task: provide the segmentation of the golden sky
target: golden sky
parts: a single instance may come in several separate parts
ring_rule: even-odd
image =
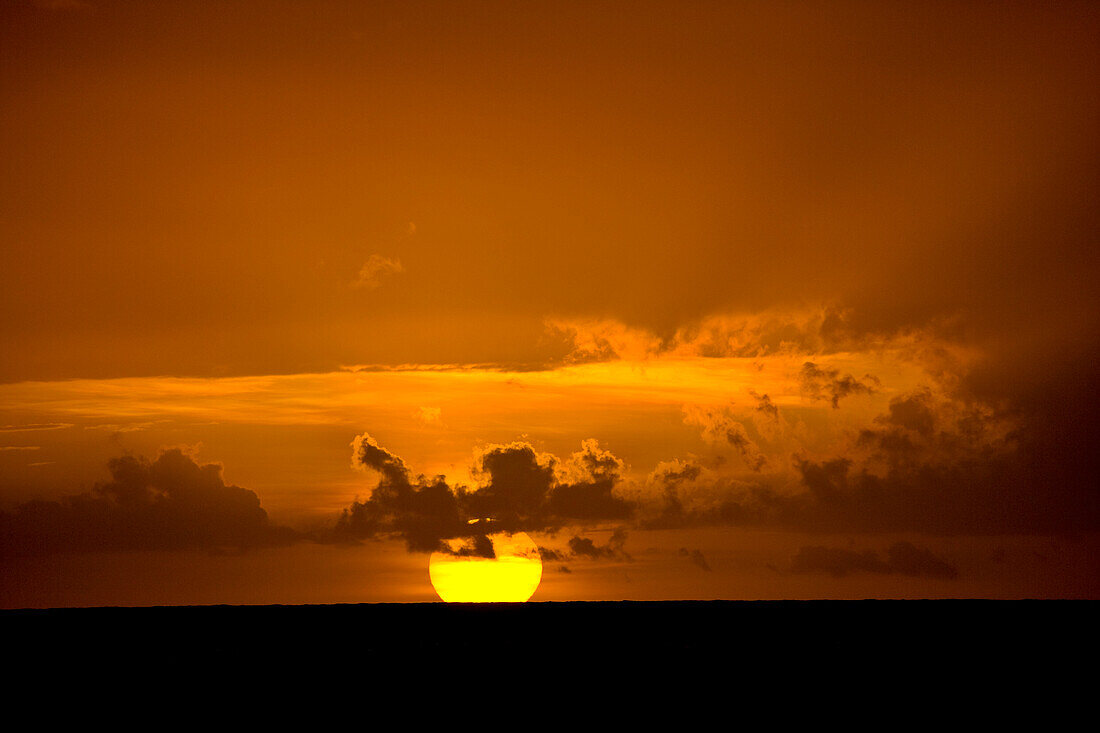
[[[1100,236],[1100,13],[1094,3],[326,2],[141,2],[20,0],[0,6],[0,563],[0,606],[433,600],[428,554],[478,550],[486,529],[529,533],[545,563],[535,599],[1100,596],[1100,497],[1097,486]]]

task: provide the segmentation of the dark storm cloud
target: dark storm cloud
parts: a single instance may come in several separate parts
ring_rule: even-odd
[[[958,571],[953,565],[935,555],[928,548],[917,547],[905,541],[891,545],[884,560],[873,550],[860,551],[814,546],[803,546],[792,560],[791,571],[797,573],[828,573],[837,578],[856,572],[862,572],[953,579],[958,578]]]
[[[880,380],[869,374],[860,379],[855,378],[851,374],[841,375],[839,370],[820,367],[814,362],[805,362],[799,375],[800,386],[803,392],[812,399],[828,400],[834,409],[839,408],[840,400],[853,394],[870,394],[876,391]]]
[[[623,463],[593,440],[582,441],[582,449],[563,462],[548,454],[538,454],[527,442],[490,446],[479,455],[474,468],[483,483],[475,488],[449,485],[444,477],[412,476],[402,459],[378,445],[367,433],[356,437],[353,443],[353,465],[379,473],[379,481],[368,500],[356,501],[341,515],[333,531],[323,538],[329,541],[352,541],[371,537],[394,536],[402,538],[410,552],[451,552],[491,557],[491,547],[478,539],[494,532],[556,530],[564,525],[626,519],[633,512],[630,503],[612,493],[622,477]],[[446,540],[467,539],[474,542],[454,551]]]
[[[292,530],[271,524],[255,492],[224,483],[218,464],[199,465],[176,448],[164,452],[153,462],[128,455],[108,462],[112,480],[96,485],[91,492],[53,501],[30,501],[0,515],[0,555],[5,557],[41,555],[59,552],[87,552],[121,550],[240,549],[291,544],[300,537]]]

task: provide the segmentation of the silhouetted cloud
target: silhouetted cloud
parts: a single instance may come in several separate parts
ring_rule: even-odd
[[[331,536],[338,541],[349,541],[386,534],[401,535],[410,551],[430,552],[451,550],[443,539],[475,536],[486,532],[469,525],[459,507],[457,497],[442,475],[431,479],[421,476],[414,479],[401,459],[378,445],[371,436],[364,434],[356,437],[352,443],[354,465],[363,469],[371,469],[379,474],[380,480],[366,501],[356,501],[342,513]]]
[[[345,510],[327,539],[346,541],[391,535],[402,538],[411,552],[453,552],[446,540],[503,532],[550,530],[569,525],[629,518],[633,507],[613,492],[622,477],[623,463],[594,440],[582,441],[582,449],[563,462],[551,454],[538,453],[527,442],[488,446],[477,456],[473,471],[483,482],[477,487],[451,486],[443,476],[413,478],[403,460],[380,446],[372,437],[364,433],[353,440],[353,465],[379,473],[379,482],[368,499],[355,502]]]
[[[574,536],[569,541],[568,545],[572,554],[577,557],[585,557],[593,559],[606,557],[610,557],[614,554],[611,549],[606,547],[597,546],[592,539],[586,537]]]
[[[897,542],[890,547],[885,560],[872,550],[859,551],[815,546],[803,546],[792,560],[791,571],[798,573],[828,573],[837,578],[856,572],[880,573],[953,579],[958,577],[957,568],[935,555],[926,548],[917,547],[907,542]]]
[[[875,392],[880,381],[872,375],[865,375],[861,381],[850,374],[841,375],[839,370],[820,367],[815,363],[808,361],[803,364],[799,377],[802,391],[812,399],[828,400],[834,409],[839,408],[840,399],[855,394],[869,394]]]
[[[380,447],[372,437],[365,433],[355,437],[351,445],[353,450],[352,461],[352,466],[358,470],[371,469],[381,474],[385,483],[409,483],[409,476],[408,469],[400,458]]]
[[[544,562],[559,561],[565,558],[566,554],[554,549],[542,546],[538,546],[538,549],[540,556]]]
[[[591,539],[587,537],[575,536],[569,540],[568,544],[572,558],[603,559],[620,559],[628,561],[632,559],[629,554],[624,551],[627,535],[621,527],[613,531],[606,545],[598,545]]]
[[[496,557],[494,546],[492,540],[487,535],[481,534],[470,538],[462,545],[455,549],[451,550],[451,553],[460,557],[477,557],[481,558],[492,559]]]
[[[178,449],[169,449],[152,462],[131,455],[110,460],[111,481],[97,484],[91,492],[67,497],[57,501],[31,501],[18,506],[13,511],[0,513],[0,555],[5,557],[41,555],[62,552],[88,552],[117,550],[242,549],[289,544],[302,536],[292,530],[271,524],[255,492],[224,483],[217,464],[199,465]]]
[[[572,454],[563,467],[565,480],[558,482],[550,493],[548,507],[551,516],[585,521],[616,520],[630,516],[632,509],[627,502],[613,493],[614,488],[622,480],[623,462],[608,451],[600,448],[596,439],[583,440],[581,450]]]

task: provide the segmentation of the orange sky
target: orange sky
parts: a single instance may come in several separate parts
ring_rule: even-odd
[[[1096,480],[1100,151],[1100,14],[1093,3],[516,3],[21,2],[0,11],[0,562],[6,575],[0,606],[434,599],[411,516],[381,502],[388,490],[422,492],[439,473],[463,520],[467,489],[509,507],[529,488],[544,504],[523,504],[514,521],[562,559],[549,563],[535,599],[1024,596],[1099,596],[1100,503]],[[352,461],[352,440],[368,434],[390,459]],[[340,525],[341,511],[360,506],[371,521]],[[593,539],[595,556],[569,549],[572,537]],[[538,462],[520,465],[518,445],[529,445]],[[88,505],[118,519],[94,525]],[[503,462],[496,473],[482,465],[496,450]],[[247,491],[267,514],[256,520]]]

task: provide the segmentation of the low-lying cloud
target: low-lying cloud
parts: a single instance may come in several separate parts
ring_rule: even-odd
[[[860,551],[820,546],[803,546],[792,560],[791,571],[797,573],[827,573],[837,578],[854,573],[900,574],[915,577],[919,576],[946,579],[957,579],[958,572],[955,566],[932,553],[929,549],[915,546],[907,542],[899,542],[892,545],[884,558],[872,550]]]
[[[208,550],[239,550],[290,544],[301,537],[299,532],[272,524],[254,492],[224,482],[219,464],[200,465],[178,449],[169,449],[153,461],[131,456],[118,457],[108,463],[112,480],[98,484],[89,492],[53,501],[36,500],[22,504],[9,512],[0,512],[0,556],[6,558],[72,552],[203,549]]]

